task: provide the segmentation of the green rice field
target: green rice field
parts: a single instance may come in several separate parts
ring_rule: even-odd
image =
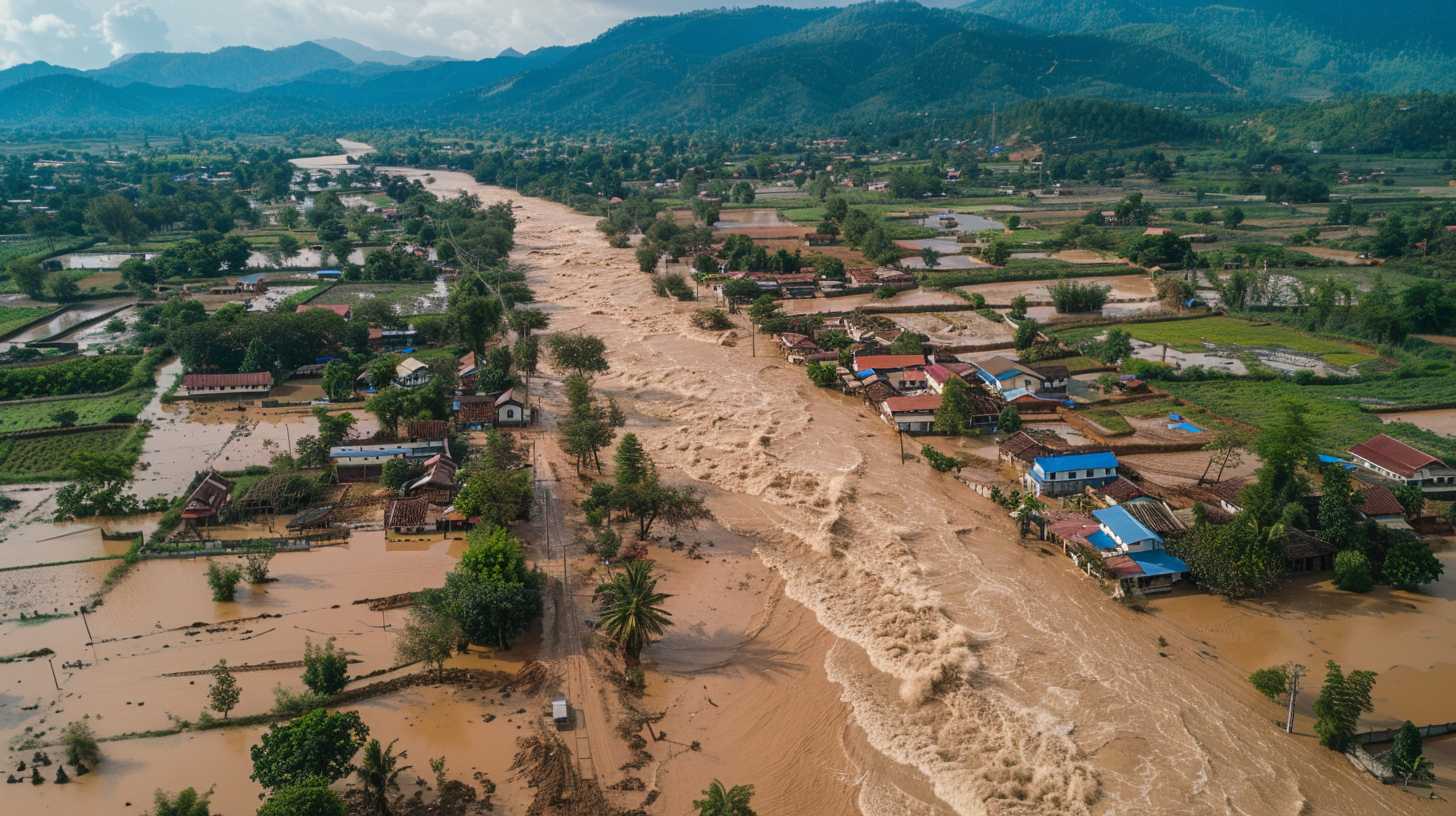
[[[140,390],[100,397],[80,397],[71,399],[19,404],[0,404],[0,433],[45,429],[59,426],[53,416],[57,412],[69,410],[77,413],[76,425],[93,425],[107,422],[120,415],[136,416],[150,399],[150,390]]]
[[[1214,316],[1200,319],[1129,324],[1122,327],[1138,340],[1158,345],[1166,345],[1184,352],[1202,351],[1206,342],[1222,348],[1275,348],[1316,356],[1332,365],[1347,367],[1377,359],[1379,355],[1370,349],[1350,342],[1319,337],[1280,324],[1264,324],[1223,316]],[[1067,330],[1059,335],[1072,342],[1103,333],[1106,327]]]
[[[145,426],[134,426],[129,428],[109,428],[78,432],[34,437],[0,439],[0,482],[42,481],[72,478],[68,463],[72,455],[78,452],[121,452],[130,454],[130,458],[134,460],[140,449],[140,444],[145,435]]]

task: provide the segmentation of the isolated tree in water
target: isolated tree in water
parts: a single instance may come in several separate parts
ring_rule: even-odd
[[[693,801],[693,807],[697,809],[698,816],[757,816],[749,805],[755,788],[750,785],[736,785],[730,788],[725,787],[721,781],[714,779],[711,785],[703,791],[703,799]]]
[[[338,649],[333,638],[329,638],[323,646],[315,646],[310,639],[306,638],[303,681],[310,690],[323,695],[332,695],[342,691],[348,681],[348,660],[343,651]]]
[[[1339,664],[1331,660],[1327,664],[1327,674],[1319,695],[1314,704],[1314,712],[1316,716],[1315,731],[1323,745],[1332,749],[1343,751],[1349,747],[1355,735],[1360,715],[1373,710],[1371,694],[1376,677],[1376,672],[1359,670],[1344,674]]]
[[[413,766],[400,765],[400,760],[407,758],[407,752],[394,753],[395,739],[385,746],[373,738],[366,746],[356,774],[361,783],[366,812],[375,816],[390,816],[389,800],[390,792],[399,788],[398,776]]]
[[[234,676],[228,668],[226,660],[222,658],[212,670],[213,681],[208,694],[209,707],[227,719],[230,711],[238,704],[240,697],[240,689]]]
[[[656,591],[657,578],[653,573],[654,562],[642,560],[628,562],[625,569],[597,587],[594,596],[600,608],[598,627],[616,644],[629,666],[636,666],[640,661],[641,653],[652,640],[660,638],[671,623],[671,614],[662,608],[662,603],[672,596]]]

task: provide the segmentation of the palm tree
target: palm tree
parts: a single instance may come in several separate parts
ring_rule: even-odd
[[[366,745],[363,758],[356,773],[361,781],[366,809],[375,816],[389,816],[389,791],[398,788],[398,776],[413,766],[400,766],[399,761],[407,757],[407,751],[396,755],[393,750],[397,740],[393,740],[386,746],[382,746],[378,739],[373,739]]]
[[[731,788],[725,788],[722,782],[717,779],[703,792],[704,798],[693,802],[699,816],[757,816],[750,806],[750,801],[754,790],[752,785],[736,785]]]
[[[1046,505],[1036,498],[1033,494],[1027,493],[1021,499],[1018,505],[1012,512],[1012,516],[1016,519],[1019,525],[1019,535],[1025,536],[1031,519],[1046,509]]]
[[[657,578],[653,573],[653,561],[636,560],[628,563],[624,570],[596,588],[594,598],[600,605],[600,619],[598,625],[617,645],[622,652],[628,665],[636,665],[644,648],[654,639],[661,637],[667,626],[671,625],[671,614],[661,608],[661,604],[671,596],[656,591]]]

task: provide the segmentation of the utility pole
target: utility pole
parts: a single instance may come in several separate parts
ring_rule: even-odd
[[[1288,671],[1288,706],[1285,727],[1286,733],[1292,733],[1295,701],[1298,693],[1300,679],[1304,671],[1304,667],[1299,664],[1291,664]]]
[[[53,679],[53,684],[58,692],[60,689],[57,676],[54,669],[53,657],[48,659],[48,662]]]

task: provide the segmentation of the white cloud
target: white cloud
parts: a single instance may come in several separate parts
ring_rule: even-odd
[[[169,48],[167,23],[149,6],[133,2],[123,2],[115,5],[103,15],[99,24],[99,31],[109,47],[112,56],[118,58],[129,53],[165,50]]]

